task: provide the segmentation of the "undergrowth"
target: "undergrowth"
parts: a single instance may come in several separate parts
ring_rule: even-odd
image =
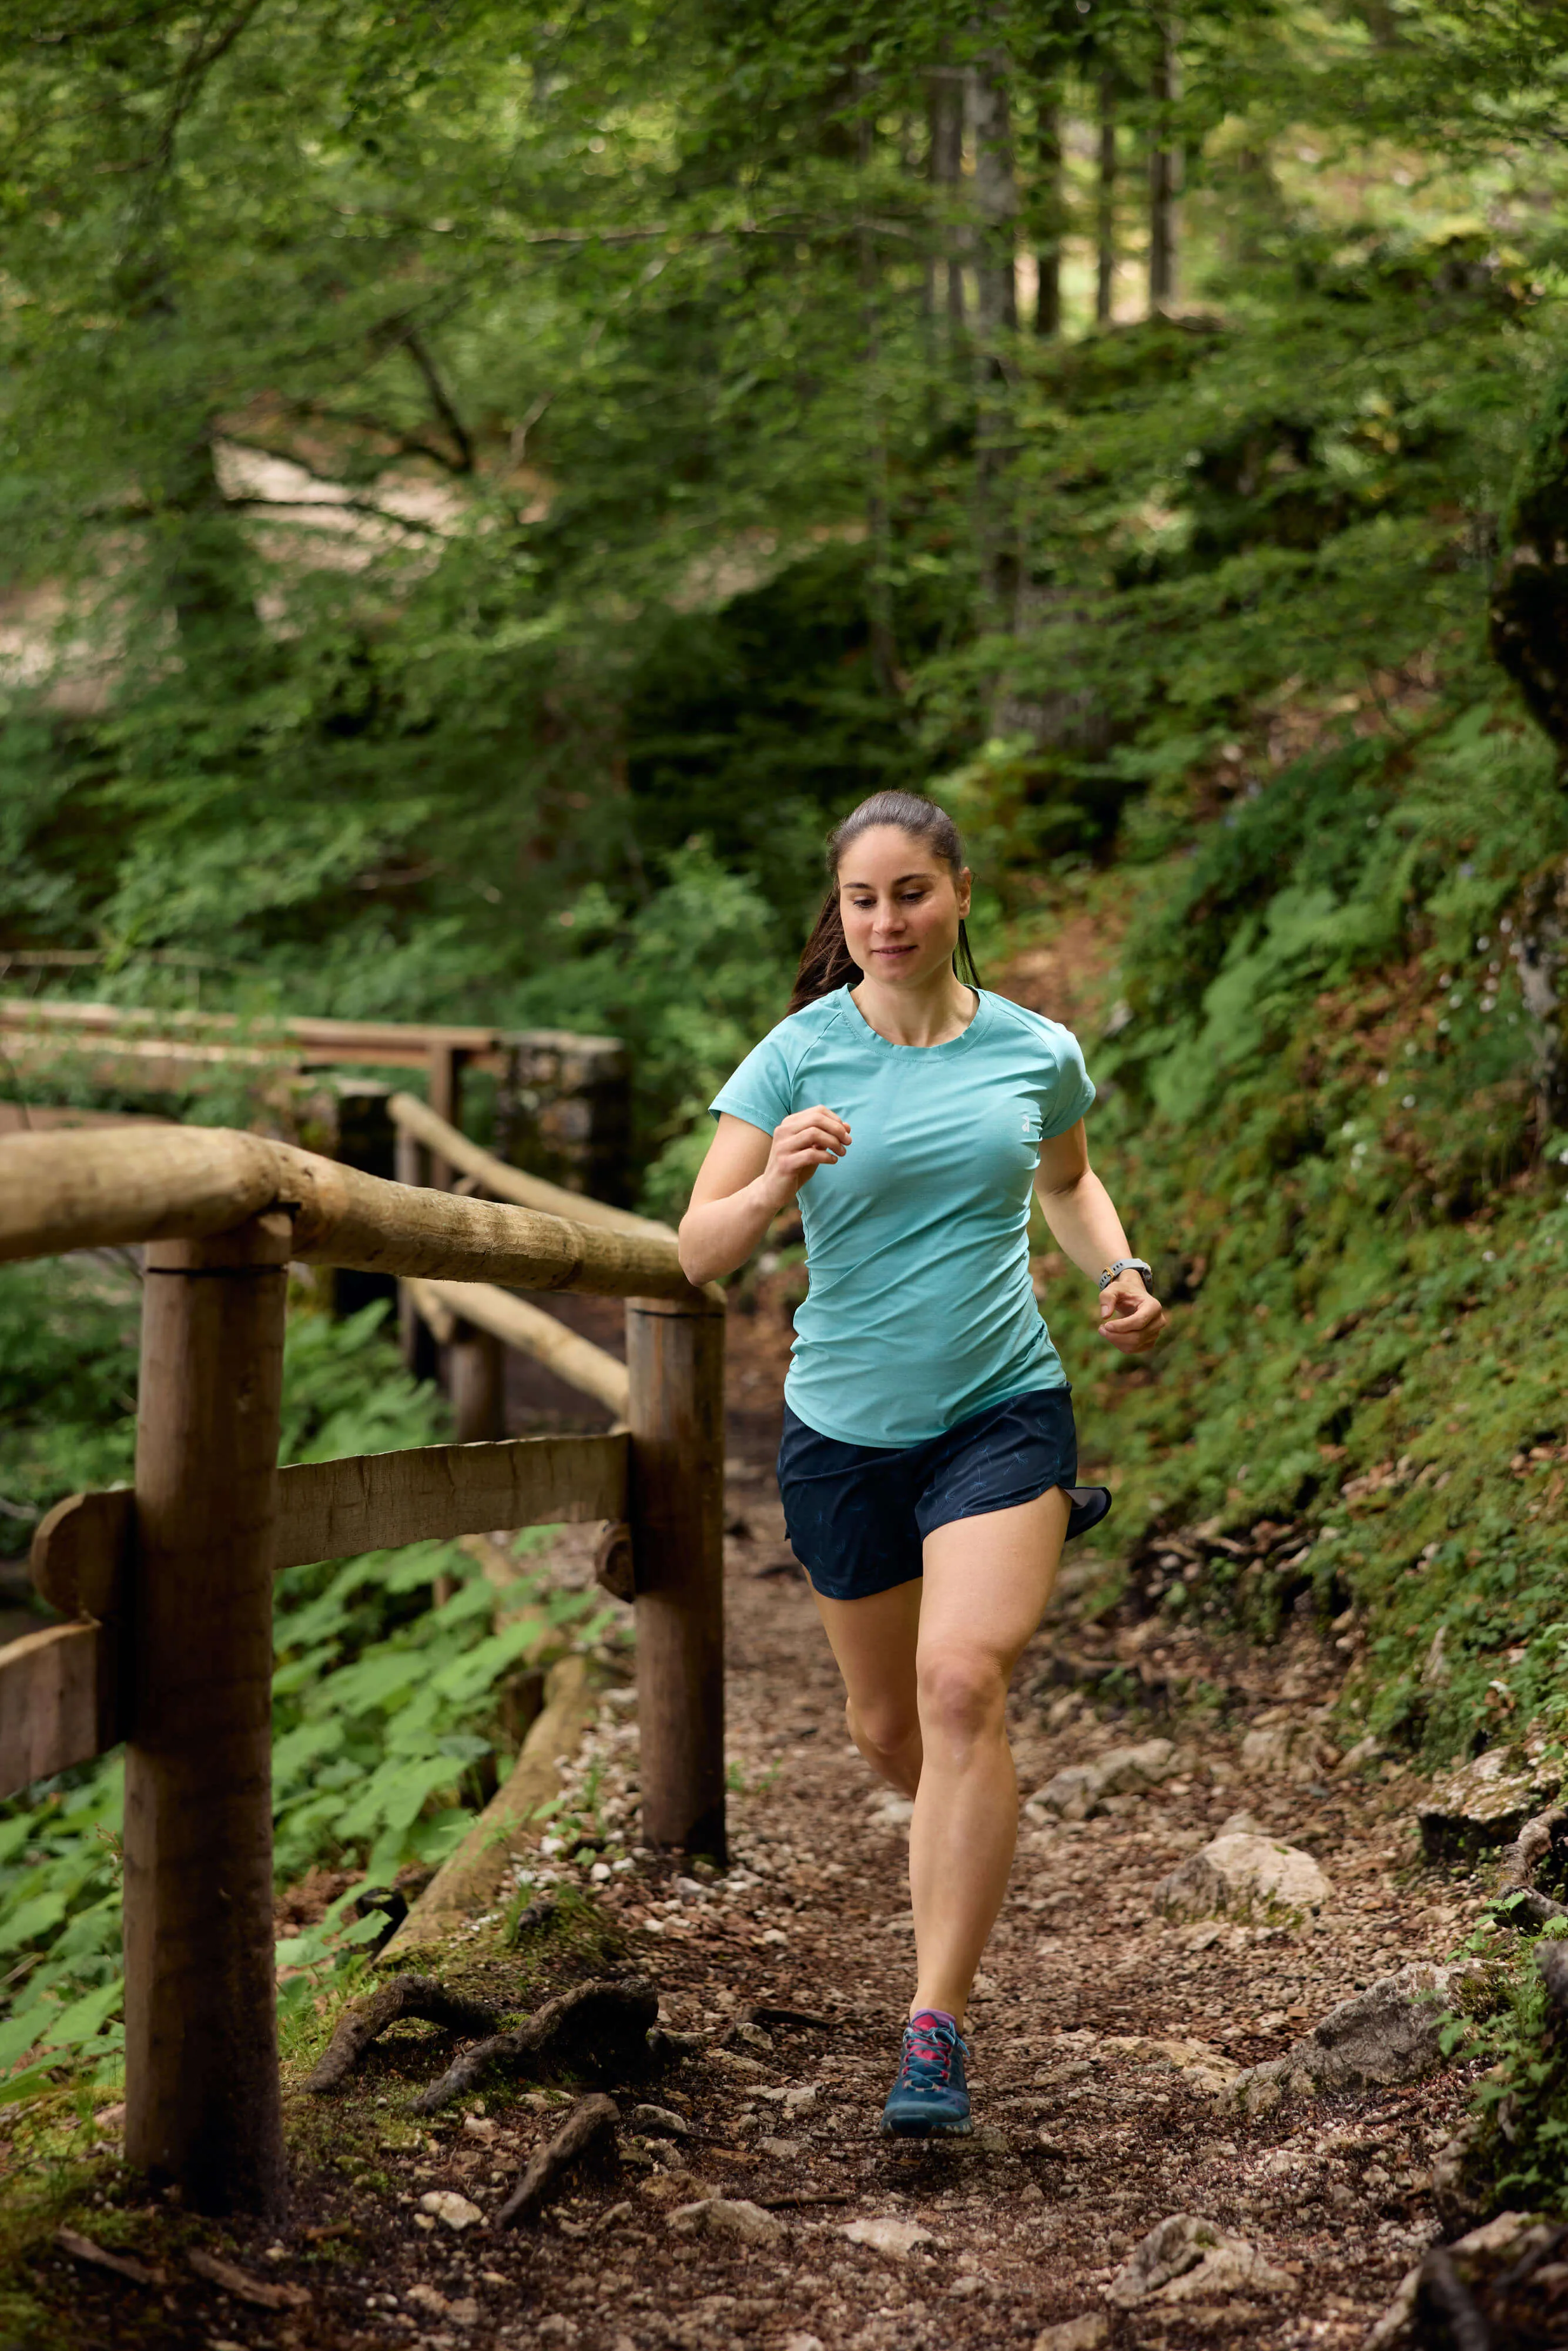
[[[356,1896],[413,1865],[434,1866],[458,1840],[494,1784],[507,1674],[552,1633],[565,1645],[600,1639],[610,1625],[596,1593],[550,1593],[540,1575],[519,1575],[497,1625],[493,1588],[458,1544],[431,1543],[286,1571],[277,1579],[274,1779],[276,1865],[282,1886],[329,1871],[311,1922],[280,1938],[277,1951],[286,2036],[297,2013],[303,2028],[320,1991],[386,1928],[381,1915],[356,1916]],[[66,1772],[0,1809],[0,2105],[47,2095],[65,2111],[113,2087],[120,2069],[122,1760],[117,1754]],[[73,1486],[130,1475],[133,1446],[136,1277],[127,1264],[78,1260],[0,1273],[0,1489],[21,1525]],[[304,1305],[291,1314],[286,1347],[283,1459],[311,1460],[434,1442],[444,1433],[445,1409],[434,1391],[409,1379],[383,1330],[380,1304],[339,1323]],[[523,1556],[549,1542],[548,1529],[517,1539]]]
[[[1280,1568],[1210,1554],[1163,1591],[1161,1605],[1237,1623],[1267,1638],[1285,1604],[1311,1608],[1352,1659],[1343,1704],[1355,1723],[1440,1761],[1540,1723],[1555,1735],[1567,1710],[1568,1443],[1557,1305],[1568,1233],[1559,1164],[1565,1138],[1540,1133],[1532,1072],[1541,1040],[1521,998],[1517,965],[1521,884],[1568,846],[1568,811],[1544,744],[1490,706],[1432,726],[1419,743],[1347,741],[1283,771],[1148,874],[1118,975],[1121,1017],[1089,1061],[1104,1091],[1093,1138],[1136,1247],[1155,1259],[1176,1330],[1155,1358],[1111,1364],[1075,1349],[1087,1448],[1113,1464],[1119,1491],[1103,1546],[1126,1568],[1163,1534],[1185,1529],[1218,1538],[1270,1522],[1294,1536]]]
[[[1522,1937],[1500,1979],[1503,1996],[1492,2012],[1479,2021],[1456,2017],[1444,2029],[1445,2050],[1479,2068],[1473,2089],[1462,2179],[1471,2202],[1490,2212],[1509,2209],[1568,2217],[1568,2036],[1552,2007],[1537,1961],[1539,1953],[1568,1938],[1568,1919],[1551,1921],[1541,1934]],[[1496,1961],[1496,1933],[1488,1925],[1469,1938],[1467,1954]]]

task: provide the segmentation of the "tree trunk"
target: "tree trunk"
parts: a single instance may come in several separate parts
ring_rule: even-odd
[[[1177,56],[1173,26],[1168,20],[1159,27],[1160,53],[1150,88],[1154,107],[1149,159],[1149,306],[1151,313],[1165,311],[1175,302],[1176,288],[1176,200],[1181,180],[1181,153],[1172,141],[1169,114],[1177,89]]]
[[[946,216],[939,230],[946,316],[956,337],[965,326],[966,309],[963,267],[965,233],[955,216],[962,177],[963,120],[963,84],[960,73],[944,65],[929,76],[928,97],[930,137],[928,170],[937,205]],[[932,259],[929,280],[933,310],[936,310],[936,261]]]
[[[1017,331],[1016,265],[1017,189],[1014,174],[1007,80],[1008,62],[1001,51],[993,51],[967,75],[966,98],[975,160],[976,205],[978,217],[977,276],[977,308],[975,520],[979,575],[981,626],[994,631],[1012,628],[1017,591],[1018,564],[1009,479],[1011,451],[1011,414],[1005,352],[1007,339]]]
[[[1056,96],[1041,89],[1037,105],[1037,204],[1041,225],[1037,245],[1037,295],[1034,325],[1037,337],[1049,340],[1059,336],[1061,327],[1061,242],[1064,216],[1060,107]]]
[[[864,340],[863,381],[865,395],[867,446],[867,526],[872,561],[868,580],[868,613],[873,669],[882,693],[892,699],[899,694],[899,673],[890,582],[892,559],[891,512],[886,429],[882,409],[879,261],[862,189],[857,239],[857,257]],[[869,169],[874,150],[873,126],[862,89],[857,125],[857,162],[862,176]]]
[[[1108,325],[1113,319],[1115,265],[1115,189],[1117,168],[1115,91],[1114,76],[1107,69],[1101,75],[1099,91],[1099,158],[1096,219],[1097,264],[1095,316],[1097,324]]]
[[[966,76],[966,99],[974,145],[976,197],[979,233],[977,275],[978,323],[982,338],[993,342],[998,335],[1016,330],[1018,320],[1016,287],[1016,218],[1018,204],[1009,118],[1006,58],[996,51]]]

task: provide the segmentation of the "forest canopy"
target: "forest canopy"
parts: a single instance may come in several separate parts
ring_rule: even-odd
[[[768,1019],[816,890],[826,821],[884,782],[943,790],[967,821],[992,910],[1015,913],[1058,867],[1166,853],[1189,825],[1191,779],[1246,795],[1246,736],[1265,712],[1306,746],[1351,708],[1404,689],[1453,712],[1499,692],[1485,618],[1515,465],[1560,362],[1560,126],[1568,11],[1526,6],[1254,5],[1160,13],[1095,0],[964,8],[416,6],[4,4],[0,528],[7,614],[0,654],[0,947],[79,954],[91,990],[144,1001],[617,1027],[643,1050],[645,1154],[679,1132],[737,1038]],[[1548,606],[1495,632],[1522,675],[1554,640]]]

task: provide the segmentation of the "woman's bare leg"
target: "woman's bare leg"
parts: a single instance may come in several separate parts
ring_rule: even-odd
[[[1030,1504],[956,1521],[935,1531],[925,1543],[915,1665],[919,1740],[923,1755],[910,1840],[910,1876],[917,1957],[917,1985],[911,2013],[937,2009],[963,2021],[972,1980],[1003,1898],[1016,1840],[1017,1785],[1005,1720],[1007,1692],[1019,1654],[1040,1621],[1054,1583],[1068,1520],[1069,1498],[1056,1488]]]
[[[916,1690],[916,1652],[921,1619],[921,1581],[915,1579],[869,1597],[844,1602],[813,1594],[846,1688],[846,1719],[851,1736],[862,1757],[883,1780],[905,1795],[915,1796],[921,1776],[921,1732]]]

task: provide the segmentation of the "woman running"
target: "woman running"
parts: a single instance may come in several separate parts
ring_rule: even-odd
[[[1151,1348],[1166,1321],[1088,1158],[1082,1120],[1094,1096],[1076,1040],[1063,1027],[978,987],[965,928],[971,883],[956,826],[933,801],[885,791],[863,802],[831,836],[831,889],[801,960],[789,1016],[750,1052],[712,1103],[718,1125],[680,1229],[681,1262],[695,1284],[739,1269],[776,1217],[800,1199],[810,1275],[788,1374],[779,1479],[790,1542],[806,1571],[846,1690],[849,1733],[871,1769],[914,1802],[908,1858],[918,1970],[901,2064],[881,2120],[883,2133],[908,2137],[970,2131],[962,2029],[971,1985],[1005,1890],[1016,1839],[1017,1786],[1004,1717],[1010,1676],[1050,1598],[1063,1541],[1098,1521],[1111,1505],[1105,1489],[1079,1489],[1071,1392],[1031,1290],[1026,1235],[1031,1181],[1055,1240],[1100,1287],[1101,1334],[1125,1353]]]

